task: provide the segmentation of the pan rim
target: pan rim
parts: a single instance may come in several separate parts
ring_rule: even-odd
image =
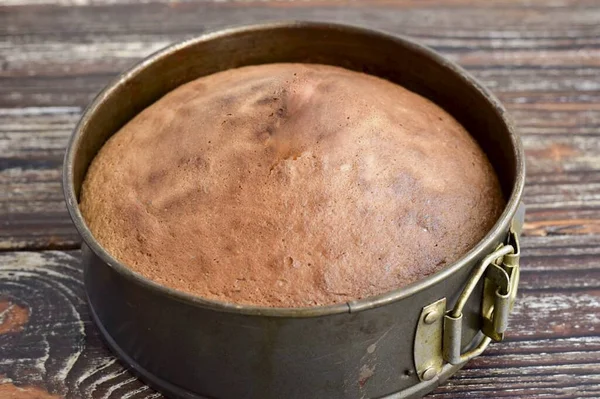
[[[189,305],[226,312],[250,315],[276,317],[315,317],[368,310],[409,297],[436,284],[482,257],[481,253],[495,243],[498,237],[506,233],[519,206],[524,188],[525,176],[524,151],[519,137],[505,109],[498,99],[464,69],[427,47],[401,35],[387,33],[383,31],[354,25],[325,22],[291,21],[284,21],[249,25],[223,29],[173,44],[147,57],[114,79],[101,91],[84,111],[69,140],[63,164],[62,182],[67,209],[74,224],[84,243],[94,254],[115,271],[130,281],[143,286],[157,294]],[[441,65],[457,76],[466,84],[477,90],[506,126],[514,153],[516,177],[503,212],[493,227],[478,243],[459,259],[435,273],[408,285],[377,295],[343,303],[322,306],[293,308],[281,307],[270,307],[232,303],[204,298],[161,285],[132,270],[109,254],[93,236],[80,212],[74,186],[74,160],[85,130],[97,109],[116,88],[141,73],[146,67],[183,49],[205,42],[221,39],[232,35],[266,30],[289,29],[295,28],[329,29],[356,34],[371,36],[377,39],[391,41],[419,53],[432,61]]]

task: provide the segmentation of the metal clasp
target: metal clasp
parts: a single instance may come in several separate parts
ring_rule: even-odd
[[[519,261],[520,253],[518,235],[511,229],[506,243],[498,247],[492,254],[488,255],[472,273],[454,308],[445,314],[444,318],[443,347],[443,359],[454,365],[463,363],[481,354],[487,347],[492,340],[499,341],[503,339],[503,335],[507,327],[508,316],[513,306],[516,295],[519,278]],[[483,277],[484,283],[482,310],[483,323],[482,331],[485,336],[478,346],[467,352],[461,354],[462,340],[462,327],[463,309],[475,288]]]

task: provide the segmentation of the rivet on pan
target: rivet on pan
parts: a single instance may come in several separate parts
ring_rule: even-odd
[[[429,367],[423,372],[422,377],[423,380],[427,381],[431,380],[437,376],[437,370],[433,367]]]
[[[439,316],[438,312],[434,311],[431,311],[424,316],[423,321],[427,324],[432,324],[438,320]]]

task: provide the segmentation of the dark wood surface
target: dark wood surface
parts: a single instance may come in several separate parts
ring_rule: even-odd
[[[149,3],[82,0],[76,1],[3,0],[0,13],[0,398],[161,398],[126,370],[102,343],[86,306],[80,265],[79,238],[66,213],[60,185],[60,170],[66,141],[84,106],[110,79],[132,63],[170,43],[222,26],[278,19],[312,19],[348,22],[410,35],[461,64],[495,92],[506,105],[521,132],[527,155],[528,179],[524,198],[529,208],[524,233],[521,290],[506,341],[493,346],[430,396],[434,398],[600,398],[600,3],[595,0],[531,0],[527,1],[495,0],[299,1],[249,1],[235,0]]]

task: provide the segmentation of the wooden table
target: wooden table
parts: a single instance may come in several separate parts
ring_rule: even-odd
[[[466,68],[500,97],[516,121],[526,147],[528,174],[525,195],[528,210],[523,247],[521,290],[506,341],[495,345],[432,394],[431,398],[561,398],[600,397],[600,2],[593,0],[510,1],[426,0],[371,1],[297,0],[217,0],[197,3],[161,2],[141,5],[136,1],[106,5],[94,0],[58,0],[55,6],[44,0],[4,0],[0,10],[0,378],[0,398],[162,398],[125,369],[104,346],[87,310],[82,278],[78,236],[65,210],[60,182],[62,158],[68,137],[86,104],[109,80],[132,63],[170,43],[222,26],[277,19],[312,19],[349,22],[409,35],[432,47]]]

